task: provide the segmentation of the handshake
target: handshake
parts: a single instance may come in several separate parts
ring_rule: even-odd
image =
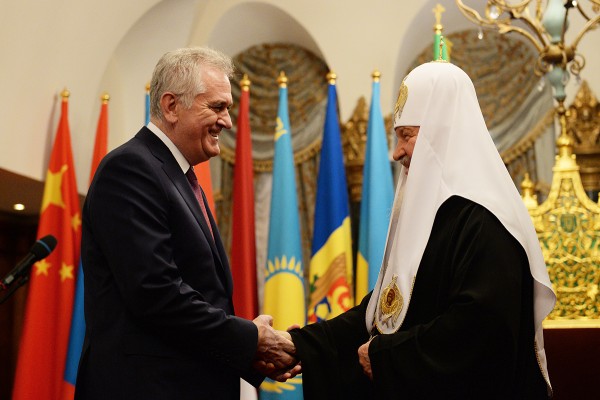
[[[270,315],[261,315],[253,320],[258,329],[258,340],[257,349],[253,366],[260,373],[274,380],[283,382],[295,376],[301,372],[301,366],[295,355],[296,349],[289,333],[284,331],[277,331],[272,327],[273,319]]]

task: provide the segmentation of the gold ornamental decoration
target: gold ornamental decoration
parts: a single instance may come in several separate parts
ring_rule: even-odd
[[[553,288],[557,295],[557,304],[544,322],[545,328],[558,327],[600,327],[600,206],[589,198],[584,191],[580,175],[580,170],[573,153],[573,138],[567,134],[565,110],[559,110],[562,134],[557,141],[558,153],[553,171],[553,179],[548,197],[540,206],[533,194],[533,186],[527,176],[523,184],[523,196],[536,230]]]
[[[574,153],[576,154],[583,186],[587,193],[592,193],[597,194],[600,190],[600,104],[590,89],[586,81],[584,80],[572,104],[569,108],[567,115],[569,133],[574,139]]]
[[[600,0],[535,0],[487,0],[481,3],[470,0],[455,0],[458,7],[465,17],[480,27],[480,34],[483,35],[482,27],[489,28],[501,34],[514,33],[524,38],[534,46],[537,54],[534,70],[536,75],[545,77],[552,86],[556,107],[556,116],[560,125],[560,135],[557,141],[558,153],[553,170],[553,178],[548,197],[540,206],[530,192],[525,199],[538,236],[552,285],[557,295],[557,304],[544,323],[545,327],[591,326],[600,327],[600,297],[597,292],[600,281],[600,206],[590,199],[584,190],[580,168],[575,159],[574,149],[577,145],[578,134],[584,134],[573,121],[568,121],[570,112],[564,106],[566,95],[565,87],[571,76],[579,77],[586,60],[578,50],[579,41],[588,33],[600,27]],[[582,19],[584,25],[573,35],[565,35],[570,21],[570,14]],[[473,3],[475,7],[467,6],[465,2]],[[531,193],[531,184],[527,182],[528,189]],[[483,7],[483,13],[477,12]]]

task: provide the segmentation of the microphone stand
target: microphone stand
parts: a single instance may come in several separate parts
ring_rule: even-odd
[[[7,286],[0,282],[0,290],[6,292],[0,299],[0,304],[4,303],[16,290],[28,282],[29,278],[29,274],[25,274]]]

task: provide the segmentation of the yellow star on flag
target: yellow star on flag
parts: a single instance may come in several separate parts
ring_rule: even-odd
[[[75,213],[75,214],[71,219],[71,223],[74,230],[77,231],[81,225],[81,219],[79,213]]]
[[[36,270],[36,275],[38,276],[43,274],[44,275],[48,276],[48,271],[50,267],[51,269],[51,265],[52,264],[48,263],[45,259],[40,261],[35,264]]]
[[[63,175],[67,170],[69,166],[63,165],[59,171],[53,174],[49,169],[46,181],[42,204],[42,214],[50,204],[53,204],[64,209],[65,205],[62,196],[62,189],[61,191]]]
[[[62,263],[62,266],[59,272],[59,273],[61,277],[61,282],[63,282],[67,279],[74,279],[73,272],[73,266]]]

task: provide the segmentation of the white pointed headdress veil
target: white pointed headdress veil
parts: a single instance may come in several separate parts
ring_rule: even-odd
[[[545,351],[543,346],[542,321],[553,309],[556,297],[552,289],[538,239],[528,212],[496,149],[485,124],[472,82],[465,72],[453,64],[445,62],[430,62],[418,66],[407,75],[402,84],[397,105],[394,126],[420,126],[408,176],[403,167],[399,175],[384,257],[379,276],[367,309],[366,324],[369,331],[376,327],[383,334],[393,333],[400,328],[410,304],[410,297],[421,259],[430,235],[435,215],[442,204],[451,196],[457,195],[476,202],[492,212],[523,247],[527,255],[531,273],[534,279],[534,312],[536,340],[539,361],[545,377],[548,381]],[[391,295],[403,303],[393,310],[393,325],[381,315],[379,298]]]

